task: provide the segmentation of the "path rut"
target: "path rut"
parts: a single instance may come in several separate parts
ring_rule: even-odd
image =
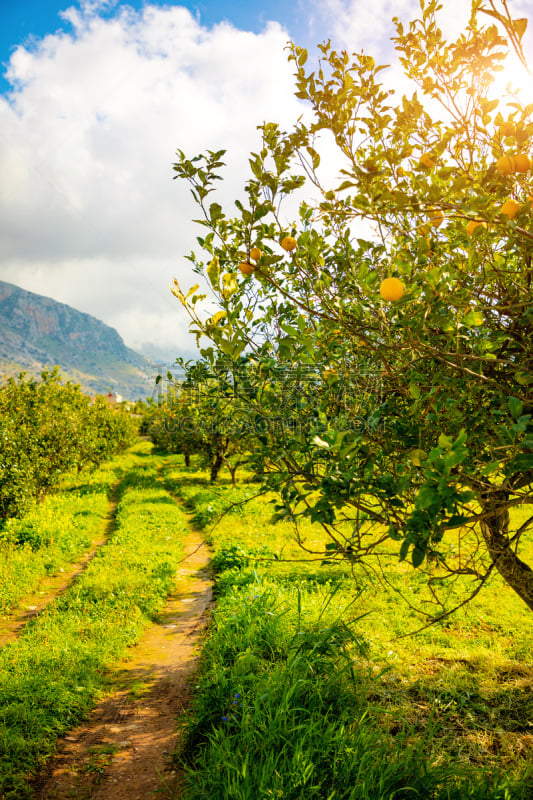
[[[94,710],[86,722],[72,731],[63,739],[59,754],[34,784],[36,799],[43,800],[151,800],[156,796],[162,800],[175,800],[179,792],[179,775],[172,766],[171,756],[179,741],[176,718],[189,706],[190,682],[196,666],[197,645],[208,618],[208,610],[212,601],[212,589],[207,570],[209,552],[199,533],[192,529],[185,540],[185,556],[178,571],[175,591],[170,595],[157,623],[150,627],[139,644],[131,648],[128,657],[118,668],[121,688],[105,698]]]
[[[79,561],[69,565],[66,569],[56,575],[42,578],[34,591],[24,597],[16,608],[11,611],[5,618],[0,618],[0,647],[16,639],[28,622],[42,612],[48,604],[65,592],[84,571],[95,557],[101,547],[106,544],[114,528],[117,506],[117,497],[119,481],[111,487],[108,511],[103,524],[104,528],[100,536],[93,540],[88,551]]]

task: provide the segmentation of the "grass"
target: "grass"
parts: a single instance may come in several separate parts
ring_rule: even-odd
[[[85,716],[106,687],[108,669],[140,636],[144,627],[155,618],[174,582],[177,563],[182,554],[182,537],[187,528],[184,514],[161,485],[157,469],[159,461],[145,459],[139,452],[121,482],[115,528],[106,544],[76,582],[28,625],[18,640],[0,649],[0,796],[9,800],[21,800],[33,796],[28,779],[54,752],[56,739]]]
[[[91,545],[104,531],[109,510],[111,489],[118,481],[120,477],[134,462],[136,455],[132,452],[120,457],[93,472],[76,478],[71,475],[64,483],[63,490],[45,498],[41,504],[22,517],[6,520],[0,530],[0,615],[6,615],[15,608],[26,595],[34,591],[43,577],[56,575],[81,558]]]
[[[327,800],[423,798],[459,798],[525,800],[533,795],[532,750],[533,674],[530,612],[497,575],[470,604],[455,615],[415,635],[400,637],[421,625],[393,588],[423,604],[428,600],[423,575],[405,563],[387,562],[388,592],[376,578],[336,564],[324,566],[306,556],[294,542],[292,528],[287,522],[272,523],[272,509],[263,497],[238,505],[256,493],[256,486],[246,483],[235,489],[225,482],[210,488],[203,472],[182,470],[177,459],[168,461],[164,479],[186,499],[214,549],[218,602],[210,635],[203,650],[196,700],[186,728],[186,745],[180,756],[188,776],[186,800],[214,797],[221,800],[254,800],[258,798],[323,798]],[[308,544],[321,542],[321,529],[304,523],[301,533]],[[467,587],[456,583],[450,602]]]
[[[109,539],[76,582],[27,626],[17,641],[0,649],[0,798],[22,800],[32,797],[30,778],[54,752],[56,739],[83,718],[108,686],[109,670],[156,616],[172,586],[188,521],[170,494],[180,494],[213,547],[217,602],[212,624],[202,652],[193,708],[185,724],[184,746],[178,757],[185,769],[187,784],[183,800],[259,800],[270,798],[313,800],[463,800],[526,800],[533,796],[532,749],[533,676],[530,614],[515,595],[496,575],[472,603],[447,620],[407,637],[420,624],[394,589],[423,605],[429,600],[423,575],[406,564],[387,560],[388,592],[373,575],[354,571],[347,564],[327,563],[300,550],[289,522],[274,522],[268,498],[257,496],[257,484],[244,482],[236,488],[223,480],[212,488],[204,471],[181,467],[181,457],[151,456],[151,446],[143,443],[78,485],[74,481],[28,516],[4,529],[1,601],[5,609],[37,583],[42,575],[74,560],[103,528],[109,506],[109,487],[119,479],[117,512]],[[299,533],[308,548],[324,543],[321,529],[306,522]],[[96,749],[87,769],[100,775],[112,754]],[[449,602],[460,597],[466,585],[454,584]],[[131,692],[141,696],[145,689],[141,682]]]

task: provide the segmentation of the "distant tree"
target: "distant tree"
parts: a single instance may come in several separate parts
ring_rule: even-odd
[[[169,452],[182,453],[188,467],[191,455],[198,454],[208,467],[211,483],[215,482],[223,465],[227,468],[235,486],[237,469],[248,460],[248,450],[252,445],[248,429],[248,422],[244,418],[237,395],[235,382],[236,370],[227,359],[221,358],[213,365],[201,358],[196,362],[180,362],[184,372],[184,380],[178,384],[169,374],[169,381],[163,400],[152,414],[148,430],[154,443]]]
[[[0,519],[19,515],[57,486],[63,475],[70,470],[95,466],[132,443],[136,434],[135,421],[124,412],[110,408],[103,398],[91,404],[90,398],[82,394],[80,387],[69,382],[62,384],[58,370],[41,372],[40,381],[33,378],[26,380],[22,373],[17,380],[11,378],[0,390]]]

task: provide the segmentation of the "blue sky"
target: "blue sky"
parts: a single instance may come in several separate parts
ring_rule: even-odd
[[[269,0],[257,3],[246,0],[205,0],[199,3],[194,0],[185,0],[179,3],[155,1],[151,5],[183,5],[200,18],[201,23],[209,27],[224,20],[230,21],[235,27],[257,33],[264,28],[265,23],[270,20],[280,20],[294,36],[304,26],[303,22],[306,16],[305,0]],[[70,6],[80,6],[76,0],[7,0],[0,0],[0,63],[5,64],[18,44],[27,46],[46,35],[61,30],[68,32],[72,28],[59,14]],[[111,2],[99,12],[102,17],[112,17],[116,12],[117,6],[127,5],[137,10],[148,4],[143,0],[130,0],[126,3],[120,2]],[[0,84],[0,91],[4,92],[10,88],[3,74]]]
[[[185,289],[197,281],[185,256],[195,249],[198,230],[191,220],[198,216],[186,185],[173,180],[172,164],[178,147],[192,156],[207,149],[227,149],[226,167],[217,200],[230,207],[248,178],[248,154],[260,146],[257,125],[272,120],[288,131],[307,108],[294,95],[293,67],[287,62],[286,44],[289,38],[315,52],[314,45],[330,37],[335,47],[367,52],[383,64],[391,61],[392,16],[399,15],[405,23],[417,15],[418,0],[270,0],[260,3],[237,0],[184,0],[180,3],[95,0],[0,0],[0,59],[3,75],[0,91],[0,278],[90,313],[117,329],[129,346],[173,361],[177,355],[194,355],[194,339],[188,332],[188,319],[168,288],[176,276]],[[441,24],[447,36],[457,35],[469,14],[466,0],[445,0]],[[333,182],[341,165],[330,147],[323,162]],[[509,0],[517,15],[526,16],[532,0]],[[287,209],[287,223],[294,217],[295,209]],[[390,81],[399,79],[393,69]]]

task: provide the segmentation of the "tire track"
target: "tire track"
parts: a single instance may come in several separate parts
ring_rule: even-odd
[[[176,721],[189,705],[191,694],[191,680],[196,668],[196,653],[212,601],[212,586],[207,571],[210,554],[198,531],[191,528],[184,542],[185,554],[176,573],[176,585],[156,623],[148,628],[139,644],[131,648],[127,658],[118,665],[115,680],[116,689],[96,706],[87,721],[63,738],[59,755],[34,783],[35,797],[39,800],[130,800],[151,800],[156,796],[166,800],[179,796],[179,775],[171,761],[180,737]]]
[[[89,552],[80,560],[70,565],[62,572],[54,576],[42,578],[36,589],[24,598],[5,620],[0,620],[0,647],[14,641],[21,633],[27,624],[41,613],[52,602],[74,584],[95,557],[102,546],[106,544],[115,527],[118,501],[118,491],[122,479],[118,479],[110,488],[109,507],[103,525],[103,530],[100,536],[93,540]]]

